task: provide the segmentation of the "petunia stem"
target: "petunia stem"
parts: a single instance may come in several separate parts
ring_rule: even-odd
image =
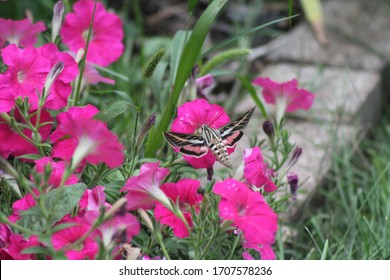
[[[86,44],[84,53],[83,58],[81,61],[79,77],[78,78],[76,90],[74,100],[73,99],[74,105],[78,106],[80,94],[81,89],[82,79],[85,67],[87,54],[92,32],[92,28],[94,21],[95,14],[97,5],[97,1],[95,1],[90,24],[89,26]]]

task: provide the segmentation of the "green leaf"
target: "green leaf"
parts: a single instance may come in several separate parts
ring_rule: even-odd
[[[105,108],[100,111],[95,117],[95,119],[101,120],[105,122],[106,122],[127,111],[130,109],[132,109],[138,112],[140,111],[139,107],[136,106],[130,103],[126,102],[122,100],[117,100]]]
[[[176,78],[177,70],[178,68],[181,55],[186,42],[186,36],[191,35],[191,33],[189,30],[187,35],[187,31],[185,31],[179,30],[175,35],[172,42],[170,56],[170,69],[171,69],[170,73],[170,77],[169,81],[172,83]]]
[[[206,9],[197,22],[185,46],[182,54],[180,60],[177,73],[179,73],[175,79],[173,91],[164,109],[161,120],[156,128],[149,134],[148,143],[145,156],[149,157],[156,154],[156,152],[161,146],[163,139],[162,133],[167,129],[172,118],[175,112],[176,107],[181,91],[185,84],[195,64],[198,60],[204,41],[212,26],[212,25],[218,14],[223,7],[229,0],[214,0]]]
[[[240,80],[242,84],[248,91],[248,92],[260,110],[264,118],[265,119],[267,120],[268,119],[268,115],[262,102],[258,96],[256,90],[252,84],[244,77],[238,74],[236,74],[236,77]]]
[[[216,44],[211,48],[203,53],[200,57],[201,60],[217,50],[226,46],[242,37],[250,34],[259,30],[282,21],[291,19],[300,15],[297,15],[299,14],[287,17],[275,20],[272,21],[262,25],[252,28],[246,30],[228,38],[221,42],[217,44]]]
[[[42,201],[41,205],[44,207],[45,211],[43,211],[39,203],[27,210],[20,212],[21,216],[20,220],[17,221],[18,224],[35,232],[42,232],[51,227],[57,222],[62,219],[65,215],[69,214],[78,203],[86,188],[86,184],[81,183],[67,186],[52,190],[40,196]]]
[[[323,250],[321,256],[321,260],[326,260],[327,252],[328,254],[329,245],[329,241],[330,240],[326,239]]]
[[[198,0],[188,0],[188,9],[191,14],[194,10],[198,2]]]
[[[29,247],[23,250],[22,250],[21,254],[39,254],[48,255],[50,254],[50,250],[45,247],[41,246],[32,246],[34,247]]]
[[[16,158],[21,159],[37,160],[41,159],[41,156],[39,154],[24,154],[26,155],[19,156]]]

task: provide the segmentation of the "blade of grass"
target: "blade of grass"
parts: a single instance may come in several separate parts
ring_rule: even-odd
[[[343,237],[340,242],[337,250],[335,254],[336,257],[343,248],[345,244],[344,243],[352,227],[355,223],[363,208],[369,200],[372,195],[376,189],[385,174],[387,174],[387,172],[390,166],[390,161],[386,166],[381,174],[368,194],[358,210],[355,215],[348,227]]]
[[[250,34],[257,31],[269,26],[285,20],[291,19],[300,15],[298,14],[295,15],[271,21],[265,24],[252,28],[248,29],[233,36],[221,42],[216,44],[211,48],[203,53],[200,57],[201,60],[217,50],[226,46],[242,37]]]
[[[326,260],[326,258],[328,251],[329,245],[329,241],[330,240],[326,239],[323,250],[322,249],[321,260]]]
[[[173,117],[180,93],[186,82],[193,68],[199,57],[203,43],[212,26],[213,23],[220,11],[229,0],[214,0],[206,9],[197,22],[185,46],[181,56],[176,78],[175,79],[173,91],[168,100],[163,112],[161,120],[155,130],[151,133],[149,135],[145,156],[149,157],[155,154],[158,149],[161,145],[163,138],[162,133],[167,129],[172,118]]]

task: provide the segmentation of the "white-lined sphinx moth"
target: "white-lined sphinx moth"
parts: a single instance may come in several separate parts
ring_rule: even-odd
[[[172,132],[164,132],[163,134],[168,143],[174,148],[179,149],[179,152],[187,156],[199,158],[207,154],[210,149],[215,158],[221,163],[227,167],[232,168],[232,164],[228,155],[227,148],[231,148],[235,147],[238,141],[242,138],[243,134],[242,130],[246,127],[250,119],[255,108],[255,107],[240,116],[234,121],[227,124],[219,129],[212,128],[206,125],[202,125],[201,130],[201,134],[187,134]]]

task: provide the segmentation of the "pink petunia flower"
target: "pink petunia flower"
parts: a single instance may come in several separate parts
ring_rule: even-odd
[[[277,123],[279,123],[285,112],[292,112],[300,109],[305,110],[310,109],[313,103],[314,99],[314,94],[304,89],[299,89],[297,80],[295,79],[286,82],[280,83],[270,80],[272,79],[259,77],[254,79],[252,83],[256,85],[261,86],[263,89],[262,93],[265,100],[267,104],[275,104],[277,110],[276,115]]]
[[[213,192],[221,196],[221,200],[219,204],[219,214],[222,219],[233,221],[232,225],[238,227],[242,232],[247,243],[254,244],[272,244],[274,241],[276,232],[278,227],[277,222],[277,216],[270,207],[269,207],[260,193],[250,190],[246,184],[229,178],[221,182],[216,183],[214,187]]]
[[[60,61],[63,63],[64,67],[62,71],[53,82],[51,88],[46,90],[46,101],[44,108],[57,110],[62,108],[67,105],[68,98],[71,92],[71,87],[70,83],[75,79],[78,74],[78,66],[74,59],[69,54],[59,51],[55,44],[47,44],[37,49],[30,47],[23,49],[18,48],[16,45],[12,44],[3,49],[1,53],[4,63],[9,66],[6,72],[9,78],[9,86],[12,90],[12,94],[16,97],[28,98],[31,106],[31,110],[37,110],[39,103],[39,98],[37,92],[41,93],[50,70]],[[0,79],[5,79],[3,75]]]
[[[38,154],[38,149],[10,127],[8,124],[0,124],[0,155],[5,158],[7,158],[10,156],[20,156],[26,154]],[[42,139],[42,141],[46,141],[49,136],[52,126],[52,119],[50,115],[47,111],[42,111],[41,114],[40,123],[46,123],[39,129],[39,133]],[[19,112],[20,111],[16,111],[14,116],[17,122],[25,123]],[[27,128],[22,129],[22,131],[28,138],[32,139],[32,131]],[[36,123],[36,114],[30,120],[33,125],[37,124]]]
[[[124,35],[121,18],[113,13],[107,12],[104,6],[101,2],[97,2],[96,10],[92,27],[92,32],[89,44],[87,56],[87,61],[95,63],[101,66],[107,66],[117,60],[122,55],[124,48],[122,41]],[[85,49],[88,32],[92,16],[95,1],[87,0],[82,0],[75,3],[73,7],[74,12],[66,15],[60,34],[61,34],[63,43],[68,46],[70,50],[76,53],[80,48]]]
[[[61,183],[61,181],[65,171],[65,163],[62,161],[57,161],[59,162],[54,161],[51,157],[44,157],[40,159],[35,161],[35,170],[36,170],[38,174],[44,174],[45,172],[45,168],[49,167],[51,171],[50,176],[48,181],[49,185],[55,187],[59,187]],[[66,180],[65,185],[69,185],[74,184],[78,182],[78,177],[74,174],[73,174]]]
[[[123,192],[127,192],[126,196],[127,200],[127,210],[136,210],[140,208],[146,209],[150,209],[154,206],[156,201],[161,202],[164,206],[169,207],[170,203],[166,195],[160,188],[161,183],[169,173],[169,169],[159,167],[159,162],[154,163],[145,163],[141,166],[140,170],[140,174],[138,176],[134,176],[128,179],[125,185],[121,190]]]
[[[196,83],[197,93],[198,97],[208,99],[207,96],[206,92],[205,90],[211,86],[213,84],[214,80],[213,76],[211,74],[207,74],[207,75],[200,77],[196,79]]]
[[[26,254],[22,252],[24,250],[28,248],[40,245],[39,241],[37,236],[32,236],[26,239],[21,235],[12,233],[9,240],[10,242],[7,249],[6,250],[11,257],[16,260],[32,260],[36,257],[32,254]]]
[[[174,202],[179,202],[179,206],[182,213],[189,226],[192,227],[191,207],[195,206],[196,211],[200,210],[199,209],[199,203],[203,200],[203,195],[196,193],[201,183],[197,180],[191,179],[182,179],[175,183],[166,183],[161,186],[161,190]],[[189,236],[189,233],[183,221],[176,216],[173,212],[162,205],[157,203],[154,213],[157,220],[158,220],[163,224],[169,225],[173,230],[173,232],[177,237],[182,238]]]
[[[79,215],[84,212],[89,211],[99,211],[103,206],[107,209],[111,207],[111,205],[110,204],[106,202],[106,195],[104,191],[104,187],[102,186],[97,186],[92,189],[86,189],[79,202]]]
[[[271,179],[269,178],[272,173],[272,171],[268,169],[267,165],[264,161],[259,147],[255,147],[251,149],[245,149],[244,154],[244,163],[245,165],[244,170],[244,174],[246,181],[250,184],[255,186],[259,188],[264,187],[265,192],[271,192],[276,191],[277,187]]]
[[[84,116],[79,114],[81,110],[70,108],[68,112],[60,113],[58,117],[58,124],[57,128],[52,134],[50,139],[54,144],[52,152],[52,156],[68,161],[72,158],[72,168],[74,169],[84,161],[93,164],[104,163],[111,168],[119,167],[124,160],[123,147],[118,141],[117,136],[109,130],[104,122],[92,119],[85,115]],[[92,109],[92,107],[87,107],[86,111]]]
[[[95,85],[95,84],[102,83],[111,84],[111,85],[115,84],[115,80],[111,79],[105,77],[100,75],[99,73],[95,68],[92,63],[87,62],[85,65],[85,67],[83,75],[83,79],[86,84],[90,84]]]
[[[84,221],[79,217],[75,217],[71,218],[69,217],[64,219],[56,225],[59,225],[65,223],[71,223],[76,225],[74,225],[58,231],[53,234],[51,239],[53,247],[57,252],[67,246],[71,245],[85,235],[89,230],[91,226]],[[94,259],[99,249],[99,245],[94,239],[96,236],[96,232],[94,232],[82,241],[83,242],[75,248],[73,248],[65,252],[66,257],[71,260],[75,260]]]
[[[11,228],[6,224],[4,224],[0,223],[0,260],[11,260],[13,259],[11,255],[8,252],[7,248],[10,242],[10,237],[12,233]]]
[[[98,228],[101,234],[103,243],[107,248],[113,245],[114,242],[121,243],[131,243],[132,237],[138,234],[140,230],[140,224],[136,217],[129,213],[124,213],[124,215],[117,215],[113,217],[101,224]],[[86,212],[85,218],[88,223],[92,225],[100,216],[100,212],[95,210]]]
[[[25,47],[34,46],[37,40],[37,35],[46,29],[44,23],[40,21],[34,24],[33,24],[31,20],[27,18],[22,20],[18,20],[6,19],[0,18],[0,49],[7,44],[15,44],[20,47]]]
[[[49,59],[44,57],[39,54],[38,50],[33,47],[27,47],[23,49],[18,48],[16,45],[12,44],[3,49],[1,53],[4,62],[8,67],[7,71],[9,74],[10,82],[10,86],[13,90],[15,97],[20,97],[24,98],[27,97],[31,106],[31,110],[36,110],[38,107],[38,98],[37,91],[41,92],[47,75],[51,68],[51,63]]]
[[[29,210],[28,209],[36,205],[36,202],[32,194],[29,193],[25,195],[25,196],[18,200],[13,203],[12,207],[13,213],[9,216],[9,220],[12,222],[15,222],[20,219],[21,215],[20,214],[21,211]],[[39,191],[36,189],[33,190],[36,195],[39,195]]]
[[[171,131],[173,132],[189,134],[201,133],[202,125],[206,125],[213,128],[217,129],[229,123],[230,119],[221,106],[213,104],[209,104],[205,99],[197,99],[193,101],[185,103],[178,108],[178,116],[173,122]],[[216,160],[210,149],[207,154],[199,158],[188,156],[182,156],[193,168],[212,168]],[[233,152],[235,148],[228,148],[228,154]]]

